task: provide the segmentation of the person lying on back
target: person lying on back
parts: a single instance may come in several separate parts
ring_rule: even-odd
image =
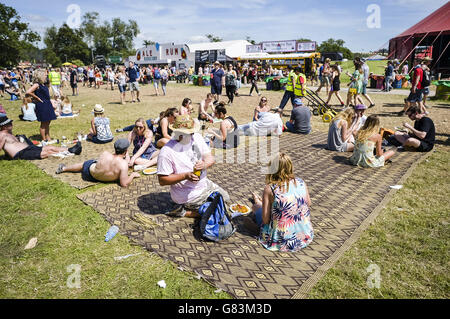
[[[126,187],[130,185],[133,179],[141,176],[138,172],[134,172],[128,177],[128,168],[129,156],[127,151],[130,144],[127,139],[121,138],[114,142],[115,154],[111,154],[110,152],[104,151],[97,160],[88,160],[83,163],[79,163],[68,166],[64,164],[60,164],[56,172],[58,174],[65,172],[81,172],[83,180],[94,182],[109,182],[118,181],[122,187]]]

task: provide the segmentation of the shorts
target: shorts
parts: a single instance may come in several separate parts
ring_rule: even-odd
[[[153,82],[154,87],[157,88],[158,88],[159,84],[160,86],[161,79],[154,79]]]
[[[92,83],[96,80],[95,79],[94,77],[89,77],[89,82]]]
[[[15,160],[19,159],[20,160],[38,160],[42,159],[41,157],[42,147],[39,147],[35,145],[31,145],[26,148],[18,152],[13,158]]]
[[[75,82],[73,83],[72,81],[70,85],[72,86],[70,87],[74,89],[75,88],[77,88],[77,83]]]
[[[363,82],[362,92],[360,92],[364,95],[368,94],[367,93],[367,85],[368,83]]]
[[[118,84],[118,86],[120,93],[122,93],[126,91],[126,85],[124,84],[125,85]]]
[[[99,140],[97,137],[97,135],[93,135],[91,140],[93,143],[100,144],[105,144],[110,142],[114,139],[113,138],[106,140]]]
[[[414,94],[412,91],[406,100],[409,102],[420,102],[422,101],[423,89],[416,89],[416,91]]]
[[[98,182],[98,180],[93,177],[90,172],[90,166],[98,161],[94,160],[88,160],[83,163],[82,172],[81,171],[82,178],[83,180],[93,182]]]
[[[73,115],[72,111],[71,113],[60,113],[60,117],[66,117],[73,116]]]
[[[418,152],[428,152],[432,150],[434,146],[434,144],[431,144],[425,141],[422,141],[421,139],[419,147],[417,149]]]
[[[425,87],[423,90],[423,95],[429,95],[430,94],[429,87]]]
[[[216,84],[211,83],[211,92],[212,94],[216,94],[221,95],[222,93],[222,88],[221,84],[220,86],[214,85]]]
[[[5,85],[4,84],[0,84],[0,90],[4,91],[3,90],[5,89]]]
[[[331,87],[331,91],[340,91],[340,82],[333,82]]]
[[[322,76],[321,79],[321,85],[329,85],[330,83],[329,77],[327,76]]]
[[[139,91],[139,85],[137,81],[133,82],[129,82],[128,84],[130,91]]]

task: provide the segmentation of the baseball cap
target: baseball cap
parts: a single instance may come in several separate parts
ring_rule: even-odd
[[[122,152],[127,150],[130,144],[128,140],[129,139],[121,138],[114,143],[114,147],[116,151],[122,153]]]
[[[303,105],[302,101],[300,100],[302,99],[297,98],[295,99],[293,100],[295,101],[293,101],[295,105]]]

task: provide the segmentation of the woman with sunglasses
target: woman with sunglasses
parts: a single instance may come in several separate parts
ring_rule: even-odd
[[[156,165],[159,152],[154,144],[152,143],[153,135],[152,131],[148,129],[146,122],[143,118],[138,118],[140,119],[136,120],[134,129],[129,133],[128,139],[131,145],[132,142],[134,146],[133,155],[128,163],[129,167],[134,167],[134,171],[139,171],[151,166]]]
[[[253,121],[257,121],[261,112],[268,112],[270,109],[269,105],[268,107],[268,102],[267,98],[263,96],[260,101],[259,105],[255,108],[254,113]]]

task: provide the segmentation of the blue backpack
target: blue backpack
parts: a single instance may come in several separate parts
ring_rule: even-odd
[[[226,239],[233,235],[236,230],[235,226],[231,223],[231,219],[227,211],[222,195],[218,192],[214,192],[208,197],[207,202],[202,205],[199,209],[199,214],[201,215],[200,226],[200,232],[203,237],[210,240],[215,242]]]
[[[154,75],[155,79],[161,79],[161,77],[159,69],[155,69],[154,71]]]

